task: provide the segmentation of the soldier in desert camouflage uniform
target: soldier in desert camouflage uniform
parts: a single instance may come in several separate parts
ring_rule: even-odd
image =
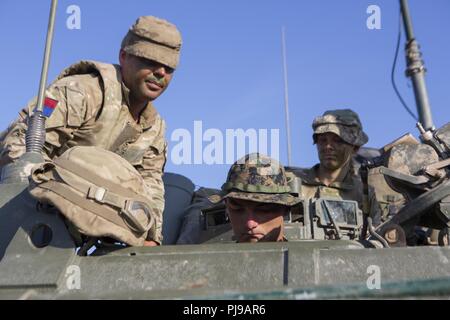
[[[162,175],[166,159],[165,123],[153,106],[152,101],[159,97],[168,86],[178,63],[181,44],[181,35],[174,25],[164,20],[150,16],[143,16],[136,20],[122,41],[119,57],[120,65],[107,64],[93,61],[81,61],[64,70],[47,90],[44,103],[44,113],[48,118],[46,122],[46,137],[44,149],[44,157],[49,160],[59,156],[73,146],[96,146],[115,152],[130,162],[143,177],[152,195],[152,204],[156,219],[156,228],[148,234],[146,245],[156,245],[162,243],[162,214],[164,207],[164,189]],[[6,132],[0,135],[0,167],[18,159],[25,151],[25,134],[27,127],[28,116],[36,106],[35,98],[19,115]]]
[[[224,200],[235,238],[239,242],[278,241],[285,241],[284,234],[284,217],[289,211],[291,206],[297,204],[300,200],[292,195],[284,168],[278,161],[257,153],[248,155],[234,163],[229,171],[227,179],[223,185],[221,194],[211,196],[210,200],[215,203]]]

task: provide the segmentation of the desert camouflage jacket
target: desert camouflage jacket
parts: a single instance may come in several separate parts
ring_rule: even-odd
[[[129,91],[121,80],[120,66],[90,61],[81,61],[63,71],[57,79],[46,91],[44,107],[44,114],[48,117],[46,121],[46,139],[44,149],[44,158],[51,159],[58,156],[68,149],[74,146],[98,146],[116,153],[129,161],[143,177],[151,191],[157,223],[156,234],[149,235],[147,239],[152,239],[158,242],[162,242],[162,215],[164,208],[164,188],[162,177],[164,166],[166,161],[167,143],[164,138],[165,132],[165,123],[150,102],[143,111],[138,122],[134,120],[128,108],[129,102]],[[35,107],[38,98],[34,98],[19,114],[19,116],[0,137],[0,167],[19,158],[25,151],[25,137],[28,116]]]

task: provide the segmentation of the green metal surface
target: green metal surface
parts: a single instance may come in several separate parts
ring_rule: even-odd
[[[40,206],[28,193],[27,175],[33,164],[42,161],[40,154],[27,154],[13,165],[4,166],[0,186],[0,299],[329,299],[450,298],[450,246],[427,246],[373,249],[365,248],[361,242],[350,240],[309,240],[317,227],[306,213],[303,223],[286,223],[287,242],[247,244],[233,242],[231,226],[225,223],[209,226],[204,235],[203,244],[193,245],[165,245],[157,247],[128,247],[113,245],[100,247],[90,256],[77,255],[76,248],[64,221],[54,208]],[[164,228],[169,235],[165,244],[176,242],[183,214],[192,197],[193,185],[189,179],[180,176],[182,183],[173,175],[166,179],[166,197],[167,208]],[[448,225],[448,170],[447,180],[416,197],[403,207],[398,218],[409,220],[433,215]],[[418,107],[427,130],[432,126],[431,115],[427,117],[429,106],[425,100]],[[438,130],[436,136],[449,151],[449,124]],[[425,89],[416,94],[417,100],[427,99]],[[404,8],[405,21],[410,16]],[[412,36],[411,22],[406,22]],[[336,230],[340,235],[343,225]],[[322,231],[320,238],[326,237]],[[406,6],[406,0],[400,2]]]

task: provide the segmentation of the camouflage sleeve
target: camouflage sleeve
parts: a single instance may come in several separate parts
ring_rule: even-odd
[[[373,187],[369,185],[368,190],[368,209],[367,216],[372,218],[372,222],[374,227],[378,226],[382,221],[382,210],[380,204],[377,199],[375,193],[375,191]]]
[[[19,117],[9,125],[9,127],[1,134],[0,143],[0,169],[5,165],[13,161],[21,156],[25,151],[25,135],[27,126],[21,114]]]
[[[167,144],[164,138],[165,130],[164,120],[162,122],[161,129],[152,144],[145,153],[142,164],[136,167],[138,171],[144,179],[149,189],[153,202],[156,221],[155,226],[148,232],[147,240],[152,240],[161,244],[163,238],[162,233],[162,229],[164,205],[164,185],[162,177],[167,157]]]
[[[45,97],[53,99],[57,101],[56,108],[46,120],[46,139],[44,147],[44,158],[49,159],[62,153],[61,147],[72,138],[75,130],[80,127],[87,117],[93,116],[92,111],[99,100],[97,95],[90,94],[85,83],[78,81],[74,81],[74,77],[67,77],[53,84],[46,90]],[[32,113],[37,103],[37,96],[19,113],[19,116],[9,127],[0,144],[0,167],[19,158],[25,151],[25,135],[27,127],[28,115]]]

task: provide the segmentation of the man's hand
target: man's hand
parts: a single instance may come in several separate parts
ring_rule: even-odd
[[[144,246],[152,247],[157,246],[158,246],[160,245],[156,242],[152,240],[147,240],[145,241],[144,242]]]

